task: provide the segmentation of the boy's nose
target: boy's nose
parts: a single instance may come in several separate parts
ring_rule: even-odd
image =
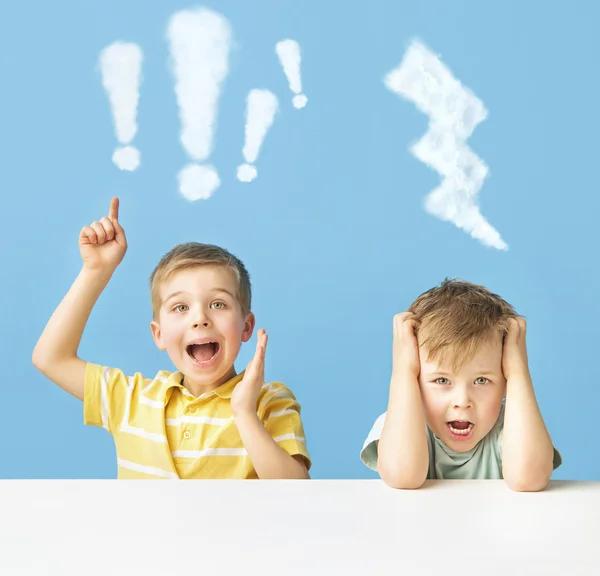
[[[210,319],[207,313],[203,310],[198,310],[192,317],[192,326],[195,328],[208,327],[210,323]]]
[[[471,404],[470,402],[466,402],[464,403],[456,403],[454,406],[455,409],[472,408]]]
[[[469,394],[467,390],[461,390],[459,389],[454,399],[454,408],[468,408],[472,407],[472,403]]]

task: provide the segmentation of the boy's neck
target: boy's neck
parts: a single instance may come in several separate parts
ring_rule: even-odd
[[[234,366],[232,366],[228,372],[218,380],[215,381],[209,384],[196,383],[190,380],[185,374],[184,376],[182,384],[190,393],[197,397],[201,396],[201,395],[212,391],[221,386],[236,376],[237,374]]]

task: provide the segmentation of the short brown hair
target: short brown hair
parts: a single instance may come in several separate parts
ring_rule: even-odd
[[[408,309],[420,321],[420,325],[415,332],[418,336],[419,344],[427,350],[429,360],[443,364],[449,360],[453,370],[458,370],[463,363],[473,358],[483,343],[495,333],[504,337],[508,330],[510,319],[517,316],[514,308],[503,299],[486,288],[469,282],[446,278],[441,284],[421,294]]]
[[[241,260],[223,248],[213,245],[194,242],[189,242],[176,246],[163,256],[151,275],[149,281],[154,319],[156,319],[158,311],[162,305],[159,293],[160,286],[176,271],[204,265],[212,265],[228,267],[234,275],[238,284],[237,299],[241,306],[242,312],[246,316],[251,310],[251,285],[249,273]]]

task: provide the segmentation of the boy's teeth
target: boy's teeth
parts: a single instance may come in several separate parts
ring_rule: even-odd
[[[470,423],[466,429],[460,430],[455,428],[451,425],[449,425],[450,428],[453,433],[459,435],[468,435],[472,429],[473,425]]]

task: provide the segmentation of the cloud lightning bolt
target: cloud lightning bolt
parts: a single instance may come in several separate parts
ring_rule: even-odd
[[[476,197],[488,173],[488,167],[465,143],[477,125],[487,118],[487,111],[481,101],[458,81],[436,55],[418,41],[414,41],[405,52],[401,64],[386,75],[383,82],[389,90],[415,103],[417,107],[429,117],[429,129],[422,139],[411,147],[411,152],[420,160],[434,169],[444,177],[440,185],[427,196],[424,203],[426,211],[439,219],[451,222],[485,245],[501,250],[507,250],[508,246],[497,232],[482,215],[477,204]]]

